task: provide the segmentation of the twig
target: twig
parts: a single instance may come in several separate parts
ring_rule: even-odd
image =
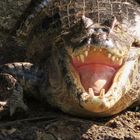
[[[33,123],[31,122],[45,121],[50,121],[51,120],[56,121],[57,119],[58,118],[54,116],[53,118],[53,116],[47,117],[48,116],[45,116],[41,117],[37,117],[24,119],[12,121],[1,123],[0,122],[0,127],[4,127],[13,125],[27,122]]]

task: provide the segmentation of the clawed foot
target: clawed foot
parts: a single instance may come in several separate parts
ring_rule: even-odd
[[[17,81],[14,77],[8,74],[0,74],[0,116],[4,116],[9,114],[11,117],[15,112],[16,114],[17,109],[24,111],[28,111],[26,110],[28,109],[23,100],[23,90],[19,83]]]
[[[27,111],[28,108],[27,107],[23,101],[23,91],[22,87],[18,84],[16,85],[15,86],[15,90],[14,88],[13,93],[9,99],[8,103],[9,105],[10,116],[12,116],[16,111],[16,109],[19,109],[17,108],[22,109],[25,111]]]

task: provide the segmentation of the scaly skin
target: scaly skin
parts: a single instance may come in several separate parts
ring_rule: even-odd
[[[16,33],[16,38],[17,42],[28,42],[31,49],[33,52],[36,47],[40,56],[36,58],[38,60],[33,64],[25,62],[23,63],[14,63],[1,66],[1,73],[0,77],[7,80],[7,75],[11,76],[8,81],[16,81],[16,84],[12,84],[14,91],[17,91],[16,85],[22,87],[29,93],[38,98],[40,98],[45,102],[47,102],[53,106],[58,108],[67,113],[85,117],[100,116],[109,116],[120,112],[139,100],[139,89],[140,87],[138,83],[140,78],[139,71],[139,59],[140,51],[139,47],[140,43],[140,32],[138,29],[140,22],[139,4],[132,0],[126,1],[112,0],[108,1],[100,0],[89,0],[85,1],[81,0],[74,1],[66,0],[68,1],[50,0],[42,0],[33,10],[19,28]],[[36,31],[35,28],[44,25],[44,20],[47,27],[40,31]],[[13,110],[19,107],[26,109],[25,105],[22,102],[22,106],[19,104],[15,106]],[[22,99],[22,88],[18,88],[19,98]],[[1,88],[6,92],[6,86],[3,81]],[[6,100],[11,102],[11,96]],[[11,95],[15,93],[11,90]],[[39,48],[43,46],[43,50]],[[11,115],[15,112],[11,111]]]

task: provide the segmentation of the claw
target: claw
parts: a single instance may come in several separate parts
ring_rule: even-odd
[[[17,108],[23,109],[25,111],[29,110],[28,109],[28,108],[23,101],[23,91],[22,87],[18,84],[17,85],[13,91],[13,93],[9,100],[10,113],[10,117],[11,116],[15,113]]]

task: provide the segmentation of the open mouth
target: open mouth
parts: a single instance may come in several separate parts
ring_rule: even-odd
[[[132,80],[134,77],[133,72],[135,65],[135,60],[128,61],[124,61],[124,57],[116,57],[118,56],[112,54],[106,49],[90,48],[90,50],[88,50],[72,55],[72,66],[74,69],[74,73],[77,73],[74,75],[78,75],[78,79],[80,79],[78,84],[82,86],[83,92],[82,97],[83,103],[82,105],[88,110],[94,112],[100,112],[104,111],[108,109],[119,101],[122,96],[130,89],[130,85],[133,80]]]
[[[94,48],[94,49],[85,52],[85,54],[80,54],[79,56],[73,57],[72,62],[73,66],[78,74],[80,78],[81,83],[83,86],[86,92],[87,92],[90,90],[88,89],[93,90],[95,96],[99,96],[101,92],[102,93],[108,91],[108,90],[112,84],[115,75],[121,66],[123,62],[123,58],[120,58],[107,52],[105,49],[98,49]]]
[[[94,48],[94,49],[85,52],[75,57],[73,57],[72,62],[73,66],[78,74],[80,78],[81,83],[83,86],[86,92],[87,92],[90,90],[88,89],[93,90],[95,96],[99,96],[101,92],[102,93],[108,91],[112,83],[115,76],[115,75],[121,66],[123,62],[123,59],[109,53],[104,49],[98,49]]]

